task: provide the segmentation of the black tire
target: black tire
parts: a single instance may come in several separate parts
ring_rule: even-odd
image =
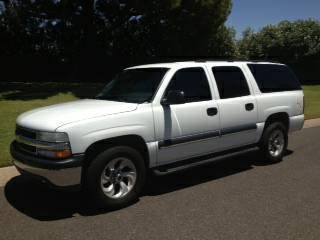
[[[108,149],[102,152],[95,157],[87,168],[85,186],[84,185],[85,192],[91,201],[99,208],[104,208],[112,210],[118,209],[129,205],[137,200],[145,184],[146,178],[146,168],[143,157],[139,152],[132,148],[127,146],[115,146]],[[136,179],[132,189],[128,193],[128,194],[120,198],[116,199],[107,196],[103,191],[101,185],[101,175],[108,163],[114,159],[119,158],[124,157],[131,160],[135,167],[136,171]]]
[[[267,163],[276,163],[281,161],[287,149],[288,143],[288,133],[287,129],[283,123],[279,122],[275,122],[266,126],[260,141],[260,148],[262,155],[262,160]],[[275,155],[276,154],[272,154],[273,150],[271,146],[271,151],[269,148],[271,139],[273,136],[273,134],[277,134],[278,133],[282,133],[283,135],[283,146],[281,152],[279,149],[279,153]]]

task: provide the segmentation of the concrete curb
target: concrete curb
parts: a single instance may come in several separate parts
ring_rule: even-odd
[[[303,129],[304,128],[308,128],[319,127],[320,125],[320,118],[316,119],[307,120],[305,121]]]
[[[19,175],[19,172],[14,168],[16,167],[3,167],[5,168],[0,168],[0,187],[6,186],[4,185],[12,178]],[[316,119],[314,119],[305,121],[304,128],[307,128],[320,127],[320,118]]]
[[[19,173],[16,169],[15,167],[3,167],[5,168],[0,168],[0,187],[6,186],[4,185],[12,178],[19,175]]]

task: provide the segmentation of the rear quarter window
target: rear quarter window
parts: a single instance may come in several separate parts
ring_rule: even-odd
[[[287,91],[301,90],[301,86],[299,81],[291,69],[284,65],[266,64],[247,64],[254,77],[257,83],[259,88],[262,93],[276,92]]]

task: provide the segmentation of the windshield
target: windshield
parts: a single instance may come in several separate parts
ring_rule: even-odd
[[[139,103],[150,102],[153,98],[159,85],[165,74],[169,70],[166,68],[139,68],[133,69],[125,70],[114,78],[102,91],[101,93],[97,95],[97,99],[126,102],[135,103]]]

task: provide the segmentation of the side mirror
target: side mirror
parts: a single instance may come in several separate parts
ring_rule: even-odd
[[[185,95],[183,91],[180,91],[177,90],[173,91],[168,91],[165,97],[161,100],[161,104],[164,106],[167,106],[177,104],[182,104],[186,102],[185,97]]]

